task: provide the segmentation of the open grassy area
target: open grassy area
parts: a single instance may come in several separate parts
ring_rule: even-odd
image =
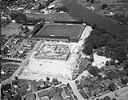
[[[41,37],[46,36],[48,36],[52,35],[57,36],[70,37],[74,37],[79,38],[84,28],[84,26],[82,25],[48,25],[46,26],[40,30],[37,34],[37,36],[43,36]]]

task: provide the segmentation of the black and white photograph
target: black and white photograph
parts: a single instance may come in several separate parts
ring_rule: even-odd
[[[0,98],[0,100],[128,100],[128,0],[0,0],[1,20],[1,28],[0,26],[1,34],[0,39],[1,51],[0,55],[1,59]]]

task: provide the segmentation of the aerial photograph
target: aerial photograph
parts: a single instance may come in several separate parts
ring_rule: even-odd
[[[0,100],[128,100],[128,0],[0,0],[1,20],[1,28],[0,26],[1,34],[0,39],[1,51],[0,55],[1,59],[0,98]]]

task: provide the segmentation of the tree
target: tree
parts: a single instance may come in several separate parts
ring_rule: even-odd
[[[83,51],[86,55],[91,55],[93,51],[91,45],[89,44],[85,44]]]
[[[80,82],[81,83],[77,85],[78,89],[83,89],[85,86],[85,80],[81,80]]]
[[[3,2],[8,5],[10,5],[16,2],[18,0],[0,0]]]
[[[128,78],[127,77],[123,77],[122,79],[121,77],[121,81],[125,86],[128,82]]]
[[[124,67],[124,69],[128,69],[128,59],[127,59],[124,64],[125,64]]]
[[[47,0],[46,2],[46,6],[50,6],[48,5],[54,1],[55,0]]]
[[[115,53],[115,58],[121,63],[127,59],[127,54],[125,46],[118,46],[117,48],[116,46]]]
[[[115,79],[119,77],[118,72],[116,71],[111,71],[107,73],[107,77],[112,80],[113,79]]]
[[[48,77],[46,77],[46,80],[49,81],[51,79]]]
[[[97,46],[100,47],[105,46],[108,41],[109,36],[110,35],[102,32],[100,33],[102,33],[99,37],[99,42],[98,40]]]
[[[94,57],[91,56],[89,60],[90,62],[94,62]]]
[[[98,75],[98,79],[101,80],[102,80],[102,75]]]
[[[110,48],[110,50],[114,50],[117,46],[117,41],[112,37],[110,37],[106,45],[107,48]]]
[[[93,24],[92,27],[93,29],[97,29],[98,27],[98,25],[97,24]]]
[[[81,82],[78,80],[75,81],[76,85],[77,85]]]
[[[94,0],[91,0],[91,3],[94,3]]]
[[[20,95],[18,93],[17,95],[13,97],[13,100],[22,100]]]
[[[24,33],[28,33],[30,31],[28,27],[25,25],[24,29]]]
[[[94,76],[98,76],[98,73],[101,71],[95,66],[91,66],[88,71],[88,72]]]
[[[40,10],[45,8],[45,5],[43,5],[40,3],[39,2],[38,10]]]
[[[25,23],[27,18],[26,15],[21,12],[14,12],[10,14],[12,20],[14,20],[18,23]]]
[[[91,45],[93,49],[97,49],[98,48],[97,44],[99,40],[99,36],[95,34],[91,33],[92,34],[94,35],[90,35],[87,39],[87,43],[91,44]]]
[[[115,60],[111,60],[110,63],[111,65],[115,65]]]
[[[108,5],[106,4],[102,4],[101,8],[104,9],[108,7]]]
[[[82,88],[79,92],[84,99],[87,99],[88,98],[87,93],[86,95],[83,89]]]
[[[110,91],[114,91],[116,88],[116,86],[114,82],[111,82],[108,88],[109,88]],[[106,98],[106,100],[107,100],[107,99]]]
[[[106,64],[104,65],[109,66],[109,61],[106,61]]]
[[[58,12],[62,11],[67,12],[69,12],[69,9],[65,6],[61,6],[63,7],[56,8],[57,13]]]
[[[46,19],[42,19],[41,22],[37,23],[34,27],[31,33],[33,35],[34,35],[44,26],[45,20]]]
[[[125,69],[126,75],[127,77],[128,75],[128,69]]]
[[[18,81],[19,81],[19,79],[16,75],[15,77],[15,80]]]
[[[108,96],[106,96],[102,99],[105,100],[110,100],[112,99]]]
[[[96,29],[92,31],[90,36],[87,38],[87,42],[89,45],[90,43],[94,50],[95,49],[96,49],[100,47],[105,46],[108,41],[108,40],[110,36],[107,32],[106,34],[106,30],[101,28],[100,29]]]
[[[52,80],[52,84],[56,85],[60,82],[56,79],[58,78],[53,78]]]

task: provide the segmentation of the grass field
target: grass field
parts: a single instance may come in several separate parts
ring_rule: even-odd
[[[43,36],[41,37],[46,36],[51,36],[49,35],[56,36],[71,37],[79,38],[80,37],[82,32],[84,28],[84,26],[82,25],[77,25],[79,24],[75,25],[60,25],[54,24],[56,25],[52,24],[54,25],[48,25],[42,28],[37,34],[37,36]]]

